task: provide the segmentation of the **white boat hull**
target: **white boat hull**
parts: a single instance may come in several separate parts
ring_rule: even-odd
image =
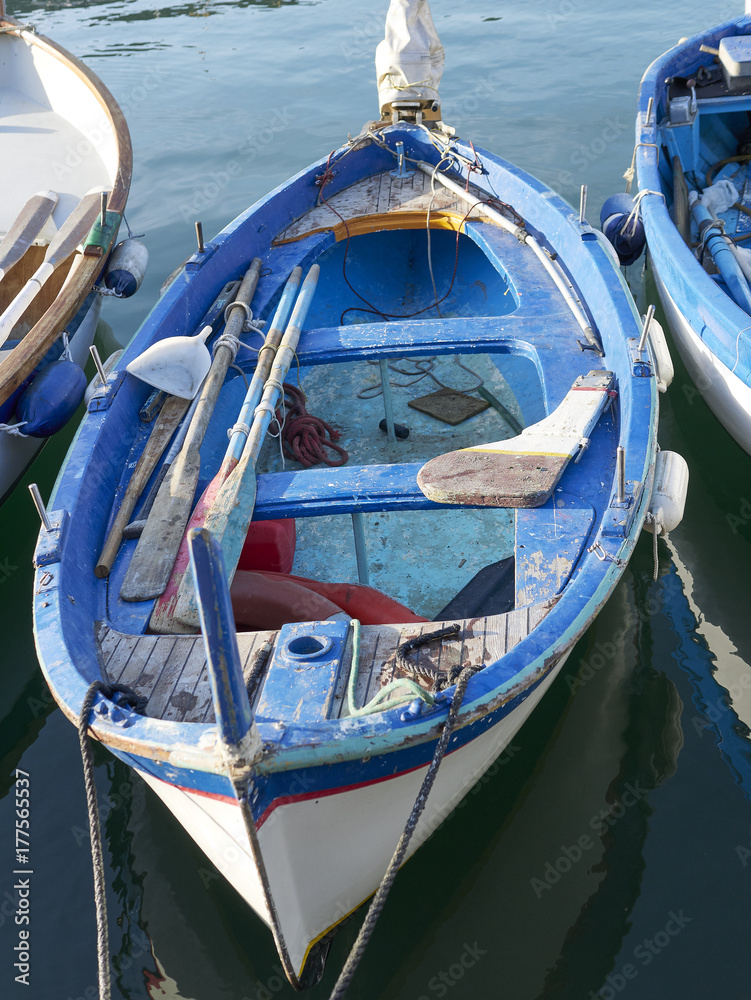
[[[296,974],[300,975],[311,947],[358,907],[374,892],[385,873],[427,770],[427,766],[395,777],[329,794],[302,798],[276,807],[257,830],[257,838],[272,900],[284,938],[287,953]],[[254,861],[239,803],[174,786],[138,770],[212,862],[267,924],[271,924],[262,878]],[[525,701],[486,733],[444,757],[426,807],[410,843],[408,857],[435,831],[509,744],[543,696],[569,656],[567,652]]]
[[[747,453],[751,454],[751,389],[712,353],[693,327],[670,294],[658,271],[653,257],[652,268],[660,299],[681,357],[696,388],[717,418],[734,439]]]

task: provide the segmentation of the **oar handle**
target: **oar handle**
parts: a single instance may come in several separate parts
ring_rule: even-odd
[[[297,348],[301,327],[305,320],[317,284],[320,268],[314,264],[305,279],[290,320],[274,359],[270,375],[265,385],[261,403],[256,410],[251,431],[240,461],[221,486],[206,517],[205,526],[219,541],[224,552],[228,583],[233,578],[255,505],[255,458],[281,392],[281,387]],[[189,626],[198,627],[198,617],[193,580],[185,574],[180,586],[174,614],[177,620]]]
[[[198,404],[188,430],[183,451],[177,460],[176,465],[187,455],[193,455],[201,446],[206,430],[229,366],[232,360],[232,352],[229,346],[221,345],[216,348],[210,371],[201,391]],[[254,294],[263,264],[260,258],[255,258],[243,279],[234,302],[248,306]],[[233,308],[225,325],[224,337],[238,337],[242,330],[245,320],[245,310],[238,308]],[[198,336],[204,336],[204,329]],[[174,466],[173,474],[177,473]]]
[[[41,289],[42,285],[48,280],[54,270],[51,264],[44,261],[15,297],[0,317],[0,345],[7,339],[16,324]]]
[[[286,284],[272,322],[271,328],[267,331],[262,348],[260,349],[256,368],[239,414],[237,424],[241,426],[233,431],[225,456],[224,463],[231,463],[239,460],[248,434],[241,428],[252,421],[254,412],[260,401],[262,392],[284,332],[302,277],[302,268],[298,266],[294,268]]]
[[[256,409],[250,433],[244,449],[241,461],[246,467],[249,460],[255,462],[277,404],[282,395],[281,387],[295,356],[302,327],[308,312],[317,284],[320,270],[319,265],[313,264],[305,279],[288,326],[281,343],[276,353],[271,371],[265,385],[261,402]]]

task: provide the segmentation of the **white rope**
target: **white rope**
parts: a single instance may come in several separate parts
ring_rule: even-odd
[[[29,437],[18,429],[29,422],[25,420],[26,421],[21,421],[14,424],[0,424],[0,432],[4,432],[10,435],[21,437]]]
[[[220,347],[225,347],[231,352],[231,362],[234,362],[236,356],[240,346],[242,346],[240,340],[231,334],[224,332],[218,339],[213,346],[212,356],[214,356]]]
[[[228,439],[231,439],[235,433],[242,433],[246,438],[250,433],[251,427],[246,423],[238,421],[235,425],[229,428],[227,432]]]
[[[648,195],[656,195],[661,197],[665,202],[665,196],[662,192],[645,189],[638,192],[634,199],[634,206],[626,220],[621,228],[621,232],[627,236],[635,236],[636,224],[640,213],[641,201]]]

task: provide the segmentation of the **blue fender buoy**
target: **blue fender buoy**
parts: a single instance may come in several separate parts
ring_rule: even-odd
[[[62,428],[72,416],[82,401],[86,387],[86,377],[80,366],[69,360],[59,360],[50,364],[32,380],[21,396],[16,406],[15,413],[18,422],[26,422],[20,429],[24,435],[38,437],[49,437]]]
[[[639,215],[635,221],[635,225],[629,225],[628,232],[624,231],[626,221],[634,207],[634,201],[630,194],[619,193],[609,197],[603,205],[600,216],[602,231],[615,250],[622,265],[627,266],[634,263],[640,257],[645,245],[645,236],[643,224]]]

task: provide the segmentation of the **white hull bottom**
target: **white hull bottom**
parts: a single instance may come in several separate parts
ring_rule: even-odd
[[[18,480],[24,473],[48,439],[44,438],[26,437],[0,432],[0,503],[12,489]],[[83,368],[86,364],[89,356],[89,348],[93,341],[101,309],[101,297],[97,295],[91,307],[79,326],[70,343],[71,354],[74,361]]]
[[[751,454],[751,389],[714,355],[692,327],[667,290],[652,260],[655,279],[660,297],[682,359],[694,384],[714,414],[735,440],[747,453]]]
[[[398,777],[315,797],[302,798],[277,807],[256,832],[270,892],[291,964],[299,977],[311,946],[369,897],[381,882],[427,770],[426,766]],[[271,921],[260,876],[253,859],[239,804],[181,789],[139,771],[218,869],[268,925]],[[540,685],[515,711],[477,739],[446,756],[410,845],[409,855],[439,826],[506,747],[534,709],[567,659],[566,653]],[[294,791],[303,797],[307,790],[302,786]]]

